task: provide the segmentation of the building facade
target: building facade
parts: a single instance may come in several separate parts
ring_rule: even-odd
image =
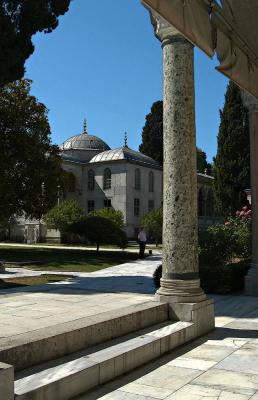
[[[124,146],[112,150],[101,138],[87,133],[85,124],[83,132],[66,140],[60,147],[61,154],[63,161],[63,169],[69,174],[70,180],[68,190],[64,195],[64,199],[76,199],[87,215],[91,212],[105,207],[120,210],[124,217],[125,230],[129,238],[135,238],[139,229],[142,217],[151,210],[162,206],[163,175],[162,168],[158,162],[147,156],[128,147],[126,137]],[[18,241],[24,241],[30,243],[47,240],[52,241],[60,241],[59,231],[49,230],[39,221],[18,218],[10,227],[10,239]],[[216,223],[213,201],[212,177],[205,174],[198,174],[198,205],[199,225],[204,225]]]

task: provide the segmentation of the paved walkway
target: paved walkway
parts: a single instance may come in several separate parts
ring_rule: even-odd
[[[0,292],[0,318],[1,322],[0,337],[0,349],[9,339],[21,334],[75,320],[79,318],[88,317],[120,308],[149,301],[155,291],[152,278],[153,272],[162,261],[158,256],[119,265],[92,273],[69,273],[72,277],[68,281],[53,283],[46,285],[11,289]],[[11,276],[22,276],[39,274],[43,272],[22,269],[6,268]],[[6,273],[5,277],[10,276]]]
[[[164,357],[121,378],[109,383],[87,395],[83,396],[78,400],[154,400],[158,399],[177,400],[258,400],[258,298],[239,296],[215,296],[216,322],[217,330],[191,343]]]
[[[153,400],[157,399],[178,400],[258,400],[258,298],[239,296],[215,296],[216,314],[216,330],[210,334],[136,371],[108,384],[93,392],[84,396],[79,400]],[[138,304],[151,299],[155,290],[152,280],[152,274],[161,261],[159,257],[151,257],[145,260],[128,263],[92,273],[78,273],[68,281],[36,287],[14,289],[0,293],[0,316],[1,320],[0,347],[25,333],[86,317],[134,304]]]

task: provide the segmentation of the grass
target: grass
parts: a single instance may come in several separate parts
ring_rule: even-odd
[[[123,251],[119,252],[101,251],[97,254],[96,251],[88,250],[74,250],[67,248],[68,249],[42,248],[32,248],[17,246],[17,247],[5,245],[0,247],[0,260],[12,262],[26,262],[31,261],[36,263],[34,264],[26,265],[26,268],[36,270],[70,272],[76,271],[79,272],[92,272],[112,266],[120,264],[137,259],[139,254]]]
[[[0,290],[8,289],[12,288],[28,286],[40,285],[50,283],[62,281],[66,279],[71,278],[71,276],[67,276],[63,275],[62,276],[58,275],[50,274],[52,275],[43,274],[45,275],[29,277],[12,278],[4,279],[0,279]]]
[[[85,249],[89,248],[90,249],[94,248],[94,245],[87,245],[78,243],[74,244],[62,243],[63,244],[55,243],[49,243],[43,242],[36,244],[40,247],[41,246],[47,247],[45,246],[52,248],[50,247],[60,246],[69,248],[74,247],[80,247]],[[162,246],[160,243],[157,247],[156,245],[152,243],[148,243],[146,246],[146,251],[150,250],[148,249],[155,250],[162,250]],[[135,241],[133,242],[129,242],[126,249],[131,250],[138,250],[139,248],[139,244]],[[116,246],[112,245],[105,245],[101,244],[101,250],[110,250],[116,248]]]

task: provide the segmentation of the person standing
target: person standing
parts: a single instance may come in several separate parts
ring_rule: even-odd
[[[144,254],[147,240],[146,234],[143,227],[141,227],[138,235],[139,247],[139,258],[143,259],[144,258]]]

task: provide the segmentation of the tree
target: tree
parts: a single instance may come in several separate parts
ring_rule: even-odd
[[[146,115],[145,120],[145,125],[142,131],[142,143],[139,147],[140,152],[152,158],[157,161],[163,166],[163,101],[158,101],[153,103],[150,113]]]
[[[125,233],[122,229],[118,228],[117,225],[110,220],[99,216],[89,216],[83,218],[79,221],[69,226],[68,232],[74,233],[84,237],[91,242],[96,244],[96,251],[99,252],[99,248],[101,244],[112,244],[124,248],[127,246],[127,237]]]
[[[220,113],[220,124],[218,138],[218,149],[217,154],[214,160],[214,182],[216,202],[218,210],[222,215],[227,216],[232,214],[246,204],[246,197],[243,190],[250,187],[250,156],[249,133],[249,128],[248,113],[242,102],[241,93],[240,89],[232,82],[229,82],[225,96],[225,101],[223,109]]]
[[[58,17],[68,11],[71,0],[42,0],[38,1],[32,0],[0,0],[0,87],[23,77],[25,71],[24,66],[26,60],[34,51],[34,46],[32,42],[32,36],[38,32],[51,33],[58,25]]]
[[[213,173],[212,172],[212,168],[211,164],[207,162],[207,156],[205,152],[201,149],[197,147],[197,171],[201,173],[205,173],[206,172],[209,174]]]
[[[155,240],[156,246],[162,241],[162,235],[163,215],[163,208],[156,208],[158,209],[154,209],[144,216],[142,220],[142,224],[153,236]]]
[[[70,225],[78,222],[82,217],[83,213],[83,209],[79,205],[76,200],[66,200],[57,205],[46,213],[43,218],[45,224],[48,229],[58,229],[63,235],[67,230]]]
[[[64,174],[61,167],[61,159],[58,146],[52,145],[50,138],[50,128],[47,115],[47,110],[45,106],[37,101],[35,97],[30,95],[30,81],[26,80],[22,80],[8,85],[0,89],[0,195],[1,199],[0,206],[0,220],[7,220],[14,214],[20,215],[24,213],[31,217],[39,218],[48,209],[56,203],[57,195],[57,188],[58,184],[63,185],[63,178]]]
[[[93,216],[97,216],[108,219],[109,220],[113,222],[118,228],[122,229],[124,225],[123,213],[122,212],[111,207],[112,208],[105,208],[95,211],[92,212],[88,215]]]
[[[163,165],[163,101],[158,101],[153,103],[150,113],[146,115],[145,120],[145,124],[142,130],[142,143],[139,147],[140,152],[152,158],[160,163],[160,165]],[[211,173],[211,165],[207,161],[206,153],[199,148],[197,148],[197,168],[198,172],[204,173],[206,168],[208,173]]]

